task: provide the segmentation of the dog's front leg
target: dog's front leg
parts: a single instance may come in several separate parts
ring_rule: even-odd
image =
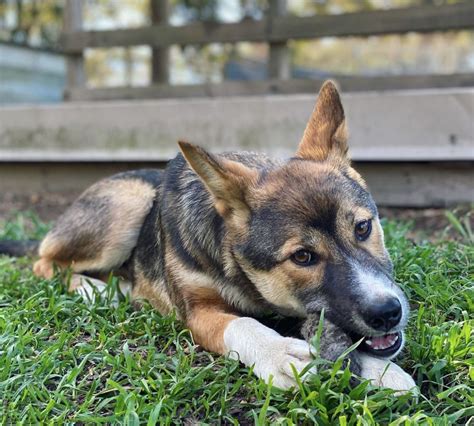
[[[282,388],[288,388],[296,384],[291,364],[299,373],[311,360],[310,347],[305,341],[297,339],[284,337],[252,318],[244,317],[239,317],[222,309],[219,305],[214,304],[199,303],[194,306],[187,319],[187,324],[193,335],[194,340],[208,350],[223,354],[229,354],[233,359],[238,359],[248,367],[254,367],[255,374],[266,381],[272,376],[273,385]]]
[[[275,331],[265,326],[253,318],[243,317],[230,321],[224,332],[224,341],[227,351],[231,357],[237,358],[247,366],[254,366],[255,374],[266,381],[272,376],[273,385],[285,389],[295,385],[296,383],[292,365],[297,372],[301,372],[311,360],[310,347],[306,341],[282,336]]]
[[[391,389],[403,392],[410,390],[416,387],[416,385],[412,377],[396,364],[386,359],[382,359],[371,356],[362,352],[359,353],[359,358],[361,366],[361,377],[371,380],[374,385]]]

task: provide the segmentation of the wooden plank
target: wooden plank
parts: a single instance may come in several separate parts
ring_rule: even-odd
[[[301,18],[289,16],[271,17],[258,21],[246,20],[236,24],[206,23],[196,23],[182,26],[156,25],[148,27],[128,29],[100,31],[67,31],[62,35],[61,44],[65,53],[80,53],[86,48],[103,48],[121,46],[149,45],[156,47],[165,47],[176,44],[180,45],[191,44],[198,45],[212,43],[233,43],[242,41],[255,42],[282,42],[292,39],[308,39],[332,36],[365,36],[389,34],[402,34],[410,32],[426,32],[469,29],[474,27],[474,3],[470,1],[452,5],[428,6],[333,15],[321,15]]]
[[[474,200],[474,168],[472,163],[374,163],[358,163],[354,166],[366,180],[376,201],[379,206],[402,207],[442,207],[470,203]],[[118,172],[142,168],[163,168],[166,163],[140,162],[98,163],[0,163],[0,192],[39,196],[45,192],[64,193],[68,195],[78,194],[95,181]]]
[[[235,150],[263,151],[275,156],[287,157],[293,155],[314,104],[316,95],[263,96],[199,99],[122,102],[101,102],[0,108],[0,161],[166,161],[177,153],[176,141],[181,139],[193,141],[214,151]],[[351,137],[350,147],[353,158],[359,161],[474,161],[474,89],[446,89],[442,90],[355,93],[343,95]]]
[[[69,100],[80,101],[142,99],[186,98],[241,96],[251,96],[279,94],[315,93],[327,79],[293,79],[291,80],[238,81],[226,81],[221,83],[198,85],[155,85],[143,87],[114,87],[94,89],[74,89],[68,90]],[[474,73],[460,73],[447,75],[414,75],[392,76],[335,76],[331,79],[336,81],[344,92],[378,91],[462,87],[474,87]]]
[[[165,47],[152,47],[151,74],[151,81],[154,83],[168,83],[169,79],[169,54],[170,56],[169,48]],[[150,15],[152,24],[168,23],[169,9],[169,0],[150,0]]]
[[[269,47],[268,70],[268,77],[271,79],[288,80],[291,76],[291,62],[290,53],[286,41],[282,42],[274,42],[270,43]],[[287,0],[275,0],[269,3],[269,14],[271,18],[285,16],[287,11]],[[270,22],[274,22],[271,19]]]
[[[68,88],[84,87],[86,78],[85,77],[84,60],[82,52],[76,52],[68,56],[66,62],[67,66],[66,83]],[[63,30],[67,32],[72,31],[76,31],[80,32],[82,29],[83,0],[67,0],[65,6],[64,15]]]

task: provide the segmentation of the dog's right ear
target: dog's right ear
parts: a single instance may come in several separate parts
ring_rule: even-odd
[[[249,187],[257,182],[258,174],[256,170],[251,169],[240,163],[212,155],[200,147],[186,142],[180,141],[178,143],[184,157],[193,170],[197,173],[214,198],[217,211],[226,219],[230,216],[246,219],[249,212],[249,208],[246,202],[246,195]]]
[[[315,107],[307,124],[304,134],[297,151],[296,157],[310,160],[323,161],[331,158],[345,163],[350,161],[347,155],[348,148],[347,141],[347,133],[345,115],[339,93],[335,84],[331,81],[326,81],[321,88],[317,100]]]

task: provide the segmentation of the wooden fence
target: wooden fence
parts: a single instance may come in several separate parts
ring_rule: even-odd
[[[320,15],[308,17],[295,17],[286,15],[286,0],[271,0],[265,18],[260,20],[246,19],[238,23],[227,24],[214,22],[201,22],[178,26],[168,25],[168,0],[150,0],[152,26],[139,28],[99,31],[82,31],[82,0],[67,0],[64,30],[61,40],[62,49],[68,56],[68,86],[65,94],[68,100],[132,99],[145,98],[230,96],[253,94],[314,92],[321,81],[290,80],[290,61],[287,45],[288,40],[315,39],[325,37],[367,36],[416,32],[425,33],[429,32],[474,29],[474,1],[442,6],[428,6],[333,15]],[[169,69],[168,52],[170,45],[203,45],[211,43],[235,43],[243,41],[269,43],[268,74],[269,80],[256,82],[226,82],[215,84],[184,86],[172,86],[168,84]],[[144,88],[131,87],[87,89],[84,74],[83,51],[88,48],[130,47],[140,45],[152,46],[152,86]],[[453,75],[378,77],[341,77],[342,88],[347,91],[474,86],[474,74],[457,74]]]

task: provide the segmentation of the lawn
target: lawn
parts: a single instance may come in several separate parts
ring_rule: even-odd
[[[35,278],[30,271],[31,260],[25,258],[15,259],[0,256],[0,417],[2,424],[75,423],[172,424],[176,423],[243,424],[334,424],[338,425],[367,424],[474,424],[474,248],[469,223],[450,215],[452,239],[435,242],[420,240],[416,243],[405,238],[409,224],[390,221],[384,223],[388,247],[395,264],[397,278],[409,297],[413,309],[408,331],[407,346],[398,362],[413,375],[421,390],[421,396],[406,395],[399,398],[386,390],[377,390],[365,382],[354,388],[349,387],[349,371],[339,371],[329,365],[319,365],[320,373],[294,391],[283,391],[269,387],[236,362],[203,351],[194,345],[190,334],[172,317],[162,317],[148,307],[135,312],[125,300],[115,307],[102,300],[89,307],[77,296],[67,294],[59,278],[48,281]],[[14,220],[0,225],[0,238],[39,238],[48,228],[32,216],[18,215]]]

